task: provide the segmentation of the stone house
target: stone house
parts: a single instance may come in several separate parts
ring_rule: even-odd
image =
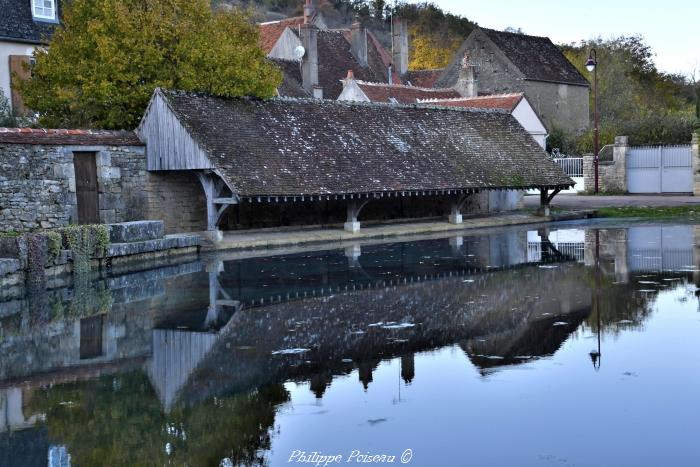
[[[15,74],[18,78],[27,78],[28,71],[25,66],[29,64],[35,49],[46,45],[55,27],[59,23],[61,0],[0,0],[0,89],[9,101],[12,110],[18,114],[24,114],[26,110],[23,105],[22,100],[13,82]]]
[[[589,83],[567,59],[558,48],[549,38],[477,28],[468,37],[455,55],[454,59],[435,83],[435,87],[449,88],[457,85],[466,58],[469,64],[474,68],[479,94],[523,93],[551,133],[552,128],[558,128],[576,133],[584,131],[589,127]]]

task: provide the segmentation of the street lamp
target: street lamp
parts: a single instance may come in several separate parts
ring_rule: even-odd
[[[597,72],[597,53],[595,48],[590,50],[588,58],[585,65],[588,71],[594,73],[594,96],[593,100],[594,112],[594,176],[595,182],[594,193],[599,193],[599,131],[598,114],[597,95],[598,91]]]

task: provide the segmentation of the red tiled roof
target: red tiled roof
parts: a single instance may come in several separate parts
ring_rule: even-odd
[[[357,81],[358,85],[369,99],[372,102],[392,102],[391,97],[401,104],[413,104],[423,100],[433,100],[438,99],[442,100],[449,99],[455,99],[461,97],[458,93],[452,89],[432,89],[401,85],[392,85],[380,83],[372,83],[361,81]]]
[[[414,86],[428,88],[432,88],[445,71],[444,69],[434,69],[430,70],[411,70],[406,73],[405,78],[406,82]]]
[[[464,98],[442,99],[438,98],[421,100],[420,104],[426,104],[449,107],[479,108],[486,109],[500,109],[512,112],[523,97],[523,93],[511,93],[509,94],[504,94],[481,96],[469,98]]]
[[[277,42],[284,31],[286,27],[292,27],[299,26],[304,23],[303,15],[298,17],[293,17],[278,21],[263,23],[259,24],[259,31],[260,35],[259,40],[259,44],[263,51],[267,54],[269,53]]]
[[[0,128],[0,144],[62,145],[93,146],[144,146],[133,131],[84,130],[74,129],[42,129],[20,128]]]

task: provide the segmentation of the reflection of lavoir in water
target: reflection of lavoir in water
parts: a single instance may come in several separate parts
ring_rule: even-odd
[[[638,323],[644,315],[649,296],[637,293],[638,283],[615,284],[617,256],[602,250],[598,267],[588,267],[589,241],[575,243],[576,232],[567,235],[541,230],[531,234],[516,230],[497,235],[371,245],[266,258],[239,259],[216,258],[172,268],[109,279],[108,300],[95,297],[102,315],[61,316],[32,325],[22,301],[14,302],[18,313],[4,313],[0,386],[9,388],[26,381],[31,388],[74,380],[91,380],[99,375],[131,368],[146,372],[154,392],[133,397],[158,398],[156,424],[164,423],[179,413],[195,414],[216,399],[248,394],[290,380],[310,382],[311,389],[319,399],[337,376],[356,371],[362,387],[371,392],[373,371],[382,359],[401,357],[401,377],[407,384],[419,377],[412,362],[414,353],[458,343],[482,373],[552,354],[591,313],[596,270],[601,271],[600,312],[602,327],[614,328],[622,317]],[[53,387],[37,415],[46,413],[51,427]],[[88,392],[94,383],[62,384],[65,388]],[[52,291],[53,296],[70,296],[70,291]]]

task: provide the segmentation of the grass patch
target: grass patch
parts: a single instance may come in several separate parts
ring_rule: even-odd
[[[599,217],[620,218],[641,218],[660,219],[679,218],[696,220],[700,220],[700,205],[695,206],[654,207],[646,207],[642,206],[636,207],[608,207],[595,209]]]

